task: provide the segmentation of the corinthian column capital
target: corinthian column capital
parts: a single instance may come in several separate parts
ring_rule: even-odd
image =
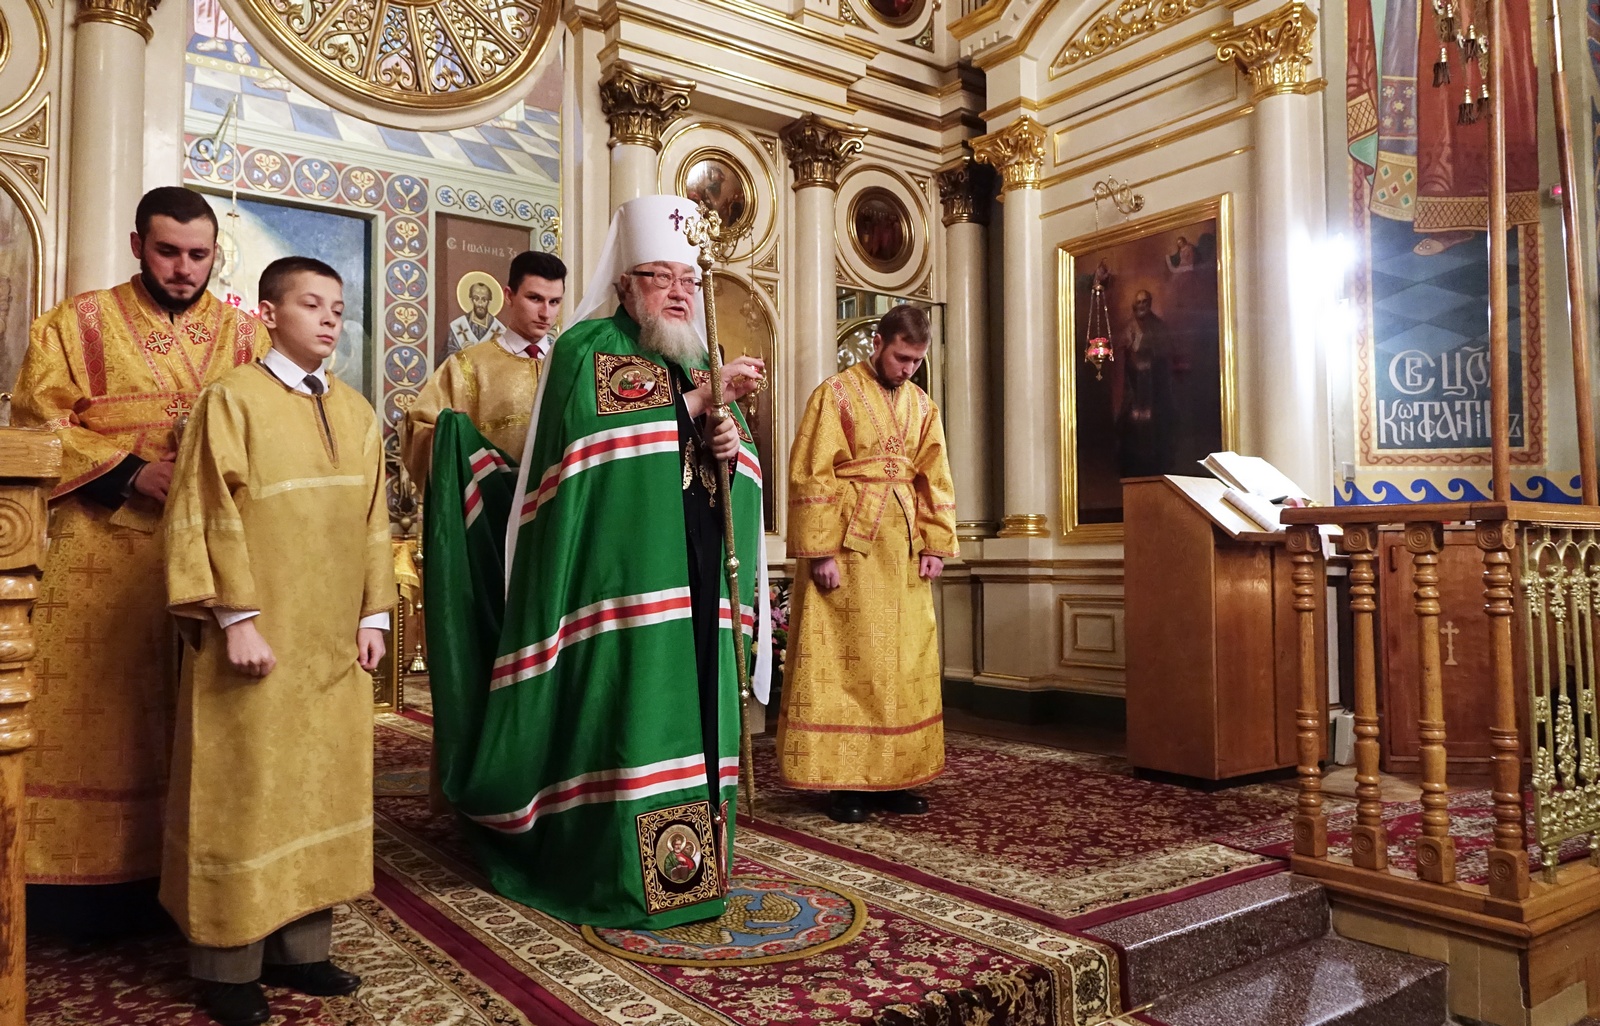
[[[1231,62],[1250,77],[1254,98],[1258,100],[1268,95],[1308,92],[1307,72],[1310,67],[1316,17],[1304,3],[1294,0],[1281,8],[1244,25],[1220,32],[1213,36],[1219,62]]]
[[[626,61],[619,60],[612,65],[600,85],[602,111],[610,126],[615,144],[645,146],[659,152],[663,130],[687,108],[696,82],[642,69]]]
[[[1019,189],[1039,189],[1045,158],[1045,127],[1025,112],[1004,128],[972,140],[975,161],[994,167],[1001,174],[1004,192]]]
[[[942,222],[947,227],[957,223],[988,224],[989,201],[993,194],[995,173],[989,165],[977,162],[972,156],[962,156],[959,161],[939,170],[936,179],[943,212]]]
[[[149,19],[151,14],[158,8],[160,0],[79,0],[75,24],[80,25],[92,22],[103,22],[120,26],[138,33],[148,42],[153,34]]]
[[[837,190],[840,171],[862,151],[867,128],[848,125],[812,114],[807,114],[785,126],[779,134],[795,177],[793,188],[797,190],[810,186],[820,186]]]

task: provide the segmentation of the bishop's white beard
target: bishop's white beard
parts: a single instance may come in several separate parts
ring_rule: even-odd
[[[705,352],[705,347],[692,323],[688,321],[668,320],[658,314],[642,319],[640,326],[640,343],[642,347],[684,367],[694,366],[698,362],[698,357]]]

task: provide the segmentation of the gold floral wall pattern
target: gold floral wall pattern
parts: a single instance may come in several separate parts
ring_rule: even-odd
[[[303,88],[336,107],[382,122],[403,116],[408,127],[418,127],[419,118],[434,127],[459,126],[483,120],[519,99],[516,89],[527,84],[553,34],[559,7],[553,0],[226,0],[225,6],[254,42]]]

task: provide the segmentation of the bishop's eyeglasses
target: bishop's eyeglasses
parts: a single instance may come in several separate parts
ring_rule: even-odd
[[[685,291],[692,293],[701,287],[702,283],[700,279],[691,276],[677,277],[667,271],[646,271],[635,270],[627,272],[633,276],[646,280],[657,289],[664,290],[669,289],[675,284]]]

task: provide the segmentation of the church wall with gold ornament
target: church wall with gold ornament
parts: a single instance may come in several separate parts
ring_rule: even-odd
[[[1167,462],[1226,447],[1266,457],[1323,501],[1346,502],[1486,486],[1486,452],[1470,447],[1383,451],[1379,377],[1405,340],[1375,283],[1392,285],[1404,260],[1376,261],[1371,181],[1360,177],[1372,107],[1356,87],[1361,52],[1347,5],[1120,0],[574,0],[564,5],[518,0],[464,25],[442,7],[375,0],[312,0],[309,22],[254,0],[4,0],[0,54],[0,370],[13,377],[30,317],[68,293],[127,278],[133,205],[146,187],[183,181],[209,193],[227,226],[286,241],[304,226],[328,225],[360,268],[363,315],[348,328],[361,344],[345,367],[391,423],[441,356],[440,337],[472,313],[467,275],[489,272],[441,246],[457,236],[497,260],[508,231],[564,256],[578,297],[617,203],[658,189],[704,196],[735,229],[717,300],[728,349],[766,357],[773,381],[754,406],[768,490],[768,558],[782,567],[787,446],[809,391],[861,347],[875,316],[898,300],[928,307],[938,339],[925,380],[945,414],[964,552],[939,587],[946,672],[996,709],[1058,691],[1120,696],[1126,655],[1118,478],[1151,467],[1124,455],[1153,410],[1126,358],[1094,367],[1084,359],[1098,337],[1114,355],[1135,330],[1183,352],[1174,408],[1185,429]],[[1528,297],[1519,488],[1568,487],[1575,447],[1559,410],[1570,409],[1558,209],[1542,190],[1517,249]],[[1571,30],[1566,51],[1577,139],[1593,137],[1600,69]],[[1579,160],[1580,225],[1594,249],[1596,157]],[[1537,106],[1541,190],[1556,178],[1548,95]],[[215,283],[248,304],[248,269],[235,259]],[[1529,26],[1542,70],[1549,43]]]
[[[1365,124],[1351,69],[1364,55],[1344,4],[995,0],[964,13],[950,26],[963,55],[986,75],[985,134],[973,143],[978,157],[1001,172],[999,325],[987,342],[999,351],[999,448],[1000,532],[964,544],[965,559],[942,587],[948,675],[972,681],[993,708],[1042,710],[1041,697],[1059,691],[1120,696],[1126,663],[1119,478],[1157,473],[1207,475],[1191,461],[1220,448],[1263,456],[1325,504],[1471,498],[1488,488],[1487,436],[1389,453],[1371,441],[1401,409],[1421,426],[1427,409],[1448,410],[1457,423],[1487,410],[1487,383],[1479,382],[1487,291],[1481,230],[1467,243],[1422,232],[1393,252],[1367,222],[1376,185],[1358,140],[1380,130],[1368,95]],[[1520,402],[1527,424],[1512,483],[1528,497],[1576,501],[1576,462],[1559,203],[1547,187],[1558,179],[1548,80],[1547,11],[1534,10],[1528,27],[1539,72],[1537,190],[1514,252],[1524,296]],[[1163,339],[1174,363],[1165,410],[1181,427],[1155,444],[1139,423],[1162,416],[1162,398],[1140,400],[1127,356],[1133,332]],[[1600,60],[1582,52],[1582,33],[1568,26],[1566,56],[1575,105],[1574,139],[1593,138]],[[1433,406],[1382,390],[1384,375],[1432,360],[1439,365]],[[1585,238],[1593,238],[1596,157],[1580,153],[1577,198]]]
[[[63,10],[42,0],[8,1],[0,11],[0,372],[7,388],[16,377],[32,315],[59,294],[65,165],[60,141],[65,100],[62,78]]]
[[[782,560],[787,443],[809,391],[855,351],[874,316],[902,299],[927,306],[942,334],[926,382],[950,410],[958,463],[986,465],[988,391],[983,374],[963,371],[988,316],[985,172],[962,160],[962,142],[980,130],[981,80],[957,66],[956,43],[944,29],[953,12],[935,0],[824,0],[794,8],[743,0],[548,5],[529,0],[491,6],[471,25],[451,23],[463,7],[313,0],[309,19],[258,0],[59,0],[6,0],[0,167],[7,202],[0,226],[28,243],[6,248],[7,280],[25,279],[28,302],[11,306],[1,351],[13,377],[30,319],[68,293],[127,279],[136,269],[126,241],[137,199],[147,187],[181,182],[205,192],[223,221],[222,255],[212,289],[248,308],[255,274],[279,249],[308,248],[346,270],[353,302],[334,372],[365,392],[391,425],[441,356],[440,339],[468,292],[440,249],[452,225],[479,226],[497,257],[506,230],[521,230],[528,246],[559,251],[572,270],[568,295],[579,296],[615,204],[642,192],[683,189],[707,195],[740,235],[723,268],[721,333],[733,347],[767,357],[774,385],[758,398],[771,557]],[[965,488],[963,516],[977,525],[992,518],[992,504]]]

